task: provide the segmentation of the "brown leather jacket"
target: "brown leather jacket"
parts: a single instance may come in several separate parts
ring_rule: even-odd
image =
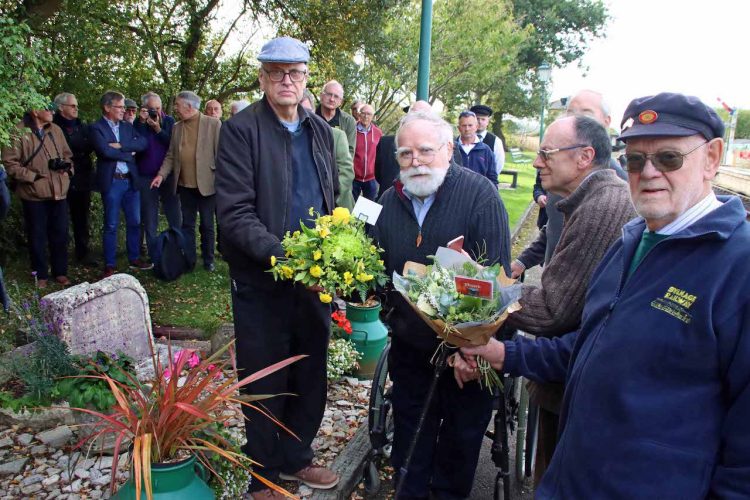
[[[72,174],[62,170],[50,171],[47,165],[50,159],[59,158],[72,163],[72,153],[68,145],[62,130],[53,123],[43,126],[44,133],[41,140],[41,147],[36,155],[32,156],[40,145],[40,140],[34,132],[28,129],[15,141],[14,146],[2,149],[2,160],[11,179],[15,185],[15,192],[20,199],[30,201],[61,200],[66,198]]]

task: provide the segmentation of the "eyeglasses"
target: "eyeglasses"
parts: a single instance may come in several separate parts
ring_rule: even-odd
[[[626,170],[630,173],[638,173],[642,172],[646,165],[646,161],[650,159],[654,167],[661,172],[668,172],[677,170],[683,166],[684,157],[695,151],[709,142],[707,140],[684,154],[678,151],[668,150],[650,154],[642,153],[625,153],[626,165]]]
[[[343,99],[343,96],[338,95],[334,93],[331,93],[324,91],[320,93],[322,96],[331,98],[332,99],[337,101]]]
[[[60,106],[65,106],[70,107],[76,109],[78,109],[78,104],[60,104]]]
[[[125,106],[123,105],[110,105],[111,108],[120,109],[125,109]]]
[[[585,144],[579,144],[566,147],[553,149],[549,150],[545,150],[541,149],[537,151],[538,156],[539,156],[545,161],[549,161],[550,157],[556,153],[563,151],[571,150],[579,148],[590,147]]]
[[[266,68],[262,68],[272,82],[282,82],[285,76],[289,75],[290,80],[293,82],[301,82],[306,78],[307,74],[307,70],[291,70],[287,72],[280,70],[267,70]]]
[[[425,147],[418,148],[416,157],[418,162],[422,165],[430,165],[434,160],[437,152],[445,146],[444,144],[436,149]],[[405,167],[411,165],[415,157],[413,150],[410,148],[399,148],[395,153],[397,161],[401,167]]]
[[[359,111],[358,115],[359,114],[361,116],[372,116],[375,114],[371,112],[367,112]]]

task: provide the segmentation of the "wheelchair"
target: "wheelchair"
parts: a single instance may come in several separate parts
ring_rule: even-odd
[[[503,379],[503,389],[496,392],[495,399],[495,413],[491,430],[486,431],[486,437],[491,440],[491,457],[498,470],[495,480],[494,493],[494,500],[511,500],[518,497],[519,488],[512,488],[511,483],[523,484],[533,477],[538,425],[538,407],[529,404],[529,396],[525,386],[524,379],[505,375]],[[375,494],[380,488],[380,481],[378,473],[378,464],[380,460],[390,458],[391,447],[393,439],[393,427],[390,380],[388,374],[388,356],[391,344],[389,339],[378,361],[373,378],[368,411],[368,427],[371,449],[365,463],[364,474],[365,491],[369,494]],[[515,481],[511,481],[511,443],[515,438]]]

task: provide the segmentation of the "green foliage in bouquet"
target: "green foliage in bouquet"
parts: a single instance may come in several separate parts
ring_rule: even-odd
[[[386,282],[385,268],[381,255],[382,249],[376,247],[370,237],[366,234],[364,221],[351,217],[348,209],[339,206],[329,215],[320,216],[310,209],[310,216],[317,215],[312,228],[302,224],[300,230],[293,233],[287,233],[282,242],[286,257],[278,259],[271,257],[272,272],[276,280],[293,280],[309,287],[316,286],[323,290],[318,294],[322,303],[330,303],[335,295],[350,297],[356,292],[363,303],[366,299],[368,292],[378,285],[383,286]]]
[[[490,280],[496,283],[500,273],[505,273],[500,263],[489,267],[478,267],[468,262],[464,263],[460,272],[441,266],[436,262],[427,267],[427,275],[420,277],[408,274],[403,277],[410,282],[408,294],[410,300],[423,312],[431,318],[438,318],[450,325],[480,321],[490,321],[499,314],[503,307],[502,299],[497,286],[494,287],[492,301],[459,293],[456,288],[455,277],[459,275],[482,280]]]

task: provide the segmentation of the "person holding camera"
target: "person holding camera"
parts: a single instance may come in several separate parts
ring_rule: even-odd
[[[36,276],[38,288],[46,288],[49,278],[47,251],[49,246],[52,275],[56,282],[64,286],[71,284],[67,277],[68,211],[66,198],[73,172],[72,154],[62,130],[53,123],[52,105],[45,109],[28,111],[23,118],[22,124],[26,129],[11,147],[2,149],[2,161],[15,185],[15,193],[21,199],[30,253],[31,267]]]
[[[153,92],[149,92],[141,97],[142,105],[140,110],[139,117],[134,126],[139,135],[145,137],[148,143],[147,149],[135,156],[139,173],[144,179],[144,183],[140,186],[142,231],[145,235],[149,258],[154,261],[155,244],[158,236],[159,208],[160,200],[165,217],[170,227],[179,229],[181,225],[181,218],[179,198],[170,188],[171,179],[165,184],[155,189],[150,186],[152,180],[157,175],[167,153],[175,120],[162,111],[162,101],[159,95]]]

